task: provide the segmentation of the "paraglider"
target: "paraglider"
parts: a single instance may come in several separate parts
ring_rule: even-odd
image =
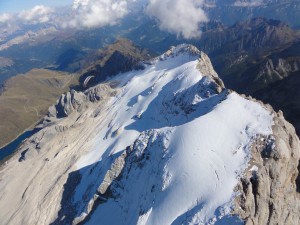
[[[88,83],[91,79],[95,77],[96,76],[91,75],[93,76],[89,76],[84,80],[83,87],[86,88]]]

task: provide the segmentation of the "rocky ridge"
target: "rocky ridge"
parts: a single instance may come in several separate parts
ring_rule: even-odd
[[[266,63],[264,69],[263,67],[257,76],[257,80],[263,76],[267,77],[265,79],[269,78],[268,77],[274,80],[280,80],[286,77],[291,73],[298,72],[300,69],[300,59],[288,60],[290,61],[280,58],[275,61],[275,60],[268,59]],[[264,82],[267,83],[267,81]]]
[[[281,111],[275,114],[273,129],[273,134],[270,136],[261,136],[254,141],[252,148],[252,158],[250,162],[250,169],[241,180],[237,188],[240,193],[236,199],[234,213],[238,214],[245,222],[246,225],[273,224],[299,224],[300,222],[298,213],[300,209],[299,176],[300,178],[299,170],[300,156],[299,147],[300,143],[293,126],[285,121]]]
[[[181,142],[175,134],[182,131],[171,128],[189,126],[199,118],[203,119],[202,123],[196,124],[197,130],[185,134],[185,138],[193,140],[193,133],[197,134],[206,123],[204,118],[219,112],[214,119],[219,120],[225,108],[231,112],[243,110],[239,117],[259,112],[254,119],[261,122],[273,118],[272,132],[260,130],[259,124],[253,123],[241,125],[242,131],[236,133],[240,138],[240,145],[231,154],[225,142],[221,142],[222,150],[201,148],[203,155],[194,163],[188,154],[198,154],[188,150],[194,148],[192,142],[188,141],[189,147],[176,152],[195,166],[210,160],[203,158],[224,152],[223,158],[240,157],[250,149],[251,160],[245,164],[239,177],[240,183],[235,184],[238,195],[233,199],[236,205],[212,217],[208,214],[211,220],[203,220],[201,212],[209,212],[202,200],[193,198],[192,209],[172,218],[174,224],[198,224],[204,221],[204,224],[216,224],[230,218],[234,219],[234,224],[242,224],[238,217],[245,220],[247,224],[272,224],[281,223],[294,225],[299,207],[299,188],[297,167],[299,163],[300,153],[299,141],[292,126],[286,122],[280,113],[276,114],[270,107],[251,99],[247,100],[226,89],[214,70],[209,59],[204,53],[189,45],[181,45],[172,49],[163,55],[147,63],[144,69],[148,76],[142,76],[143,71],[130,72],[115,78],[117,80],[98,85],[82,93],[73,91],[61,96],[55,105],[51,107],[43,123],[43,129],[23,144],[20,150],[26,158],[23,162],[18,162],[19,155],[15,155],[1,168],[0,173],[2,193],[0,197],[1,209],[1,216],[5,224],[22,224],[19,222],[49,224],[95,224],[99,216],[105,221],[108,207],[116,207],[113,202],[119,202],[121,209],[132,211],[131,218],[124,216],[124,224],[144,224],[151,223],[151,214],[155,212],[155,205],[174,184],[174,179],[179,181],[188,184],[199,179],[188,173],[183,174],[177,178],[176,174],[182,172],[171,169],[174,148],[173,143],[179,147]],[[226,174],[230,173],[230,168],[225,174],[223,168],[205,171],[215,178],[216,186],[229,180]],[[141,86],[145,84],[147,78],[151,80],[151,85],[128,101],[122,102],[137,84]],[[222,130],[219,123],[211,124],[213,128],[205,127],[204,137],[212,129],[216,133]],[[180,160],[175,166],[182,166],[181,170],[192,172]],[[146,109],[140,105],[148,96],[154,96],[150,103],[145,102]],[[131,124],[126,125],[120,115],[126,112],[126,121],[130,118]],[[237,116],[225,115],[228,121],[238,121]],[[236,109],[224,107],[232,101],[241,105],[233,104]],[[169,218],[162,217],[158,223],[168,224]],[[213,162],[219,162],[216,167],[223,165],[219,158],[213,158]],[[192,184],[183,195],[193,192]],[[12,171],[23,179],[12,178]],[[135,206],[134,196],[138,197],[139,206]],[[177,68],[173,71],[165,69],[165,66]],[[119,207],[113,216],[119,218]],[[152,66],[161,73],[157,74],[151,70]],[[171,202],[167,202],[169,209],[174,210]],[[225,126],[236,127],[232,122]],[[134,127],[134,136],[131,132],[130,126]],[[131,189],[135,190],[135,195],[130,195]],[[247,139],[243,140],[247,136],[251,138],[249,144]],[[220,186],[224,193],[227,188]],[[122,145],[124,135],[127,140]],[[145,185],[140,189],[135,189],[141,185]],[[202,184],[197,189],[205,188]],[[111,140],[112,145],[105,144]],[[209,137],[216,142],[217,138]],[[39,193],[38,197],[31,194]],[[144,177],[144,172],[150,176]],[[198,139],[203,137],[195,135]]]

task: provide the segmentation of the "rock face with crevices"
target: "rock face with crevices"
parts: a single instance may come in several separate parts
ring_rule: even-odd
[[[50,107],[48,111],[48,115],[45,118],[45,120],[49,120],[51,118],[61,118],[66,117],[72,113],[74,111],[78,111],[76,112],[80,113],[84,110],[88,103],[92,102],[96,102],[102,100],[104,100],[117,94],[116,90],[113,90],[111,86],[109,85],[116,85],[113,83],[110,84],[101,84],[96,87],[89,90],[85,93],[72,90],[71,91],[61,95],[59,99],[57,100],[56,104]]]
[[[297,168],[299,164],[300,154],[300,145],[299,140],[292,125],[285,121],[281,112],[274,117],[274,124],[272,127],[273,135],[259,138],[253,143],[252,150],[252,156],[251,165],[257,168],[249,172],[241,180],[237,190],[241,193],[237,198],[235,204],[236,204],[234,213],[237,213],[244,220],[246,225],[259,225],[264,224],[268,225],[279,224],[300,224],[300,219],[299,215],[300,207],[299,178],[299,172]]]

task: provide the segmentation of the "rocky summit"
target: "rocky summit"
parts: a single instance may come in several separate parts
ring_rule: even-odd
[[[300,198],[300,179],[298,173],[300,153],[300,144],[294,128],[284,119],[281,112],[276,113],[271,107],[251,98],[243,96],[225,88],[223,83],[214,70],[207,55],[192,45],[183,44],[172,48],[157,58],[143,62],[143,69],[135,70],[120,74],[83,92],[72,91],[61,96],[40,125],[42,129],[23,143],[15,155],[6,161],[0,169],[1,188],[0,203],[0,224],[87,224],[162,225],[191,224],[220,225],[224,224],[239,225],[283,224],[290,225],[299,224]]]

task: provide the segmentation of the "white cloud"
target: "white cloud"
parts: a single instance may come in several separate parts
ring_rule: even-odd
[[[160,29],[188,38],[196,37],[200,35],[199,26],[200,23],[209,20],[202,8],[204,0],[74,0],[73,5],[73,18],[62,25],[72,27],[95,27],[109,25],[113,25],[116,23],[136,7],[141,7],[141,4],[147,4],[146,11],[147,14],[157,19],[160,25]]]
[[[55,24],[64,28],[78,28],[76,29],[92,28],[116,24],[130,12],[135,13],[138,8],[144,8],[146,14],[156,19],[159,24],[160,29],[186,38],[192,38],[200,35],[199,26],[200,23],[209,20],[202,8],[205,0],[73,0],[73,7],[67,8],[55,9],[40,5],[36,6],[29,10],[25,10],[15,15],[4,14],[0,16],[0,23],[17,23],[29,24],[50,23]]]
[[[128,2],[135,0],[131,0],[91,0],[74,0],[73,5],[74,14],[73,18],[69,21],[63,24],[64,26],[75,27],[87,27],[89,28],[94,27],[98,27],[108,25],[113,25],[119,21],[119,20],[129,13]]]
[[[0,23],[5,23],[9,21],[12,17],[12,15],[7,13],[3,13],[5,14],[0,14]]]
[[[38,5],[33,8],[29,10],[25,10],[21,11],[18,15],[18,18],[24,23],[32,24],[45,23],[50,21],[50,18],[53,11],[51,8],[42,5]]]
[[[263,5],[263,0],[238,0],[236,1],[235,1],[233,5],[237,7],[257,7]]]
[[[181,35],[185,38],[191,38],[196,37],[200,35],[199,26],[200,23],[208,20],[208,19],[205,13],[201,8],[203,5],[203,0],[150,0],[145,12],[154,17],[158,20],[160,25],[160,29],[165,30],[169,32],[177,34],[179,36]]]

